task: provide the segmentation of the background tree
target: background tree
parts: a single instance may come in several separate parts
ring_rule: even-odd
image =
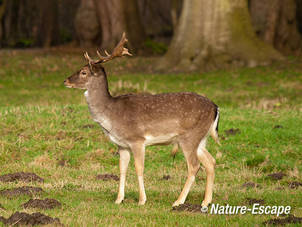
[[[302,46],[301,35],[298,29],[298,21],[299,17],[297,15],[297,3],[301,3],[301,1],[289,0],[268,0],[264,1],[260,0],[250,0],[249,7],[251,15],[252,21],[254,27],[256,32],[261,39],[274,46],[276,49],[285,54],[291,54],[300,52]]]
[[[38,5],[40,14],[39,17],[38,30],[36,40],[37,44],[42,46],[45,47],[49,47],[52,45],[58,44],[59,42],[60,36],[58,36],[59,32],[58,19],[58,0],[49,0],[45,1],[39,1],[37,5]]]
[[[275,49],[285,55],[300,54],[302,44],[301,40],[302,24],[302,0],[213,0],[209,1],[205,0],[114,0],[51,0],[47,1],[31,0],[0,0],[0,47],[47,47],[61,44],[72,41],[78,46],[96,46],[110,50],[120,39],[122,32],[126,31],[131,51],[137,54],[163,54],[170,45],[167,55],[161,60],[159,68],[179,70],[208,70],[236,66],[268,64],[282,56]]]
[[[109,1],[105,0],[94,0],[96,8],[96,12],[101,29],[102,39],[101,46],[106,49],[112,49],[119,41],[123,32],[126,32],[127,36],[129,40],[129,46],[132,51],[136,51],[141,48],[145,39],[145,34],[144,29],[141,22],[140,15],[138,9],[138,5],[136,0],[130,0],[126,1],[122,0],[113,0]]]
[[[78,5],[79,0],[66,0],[62,1],[56,0],[43,1],[35,0],[0,0],[0,43],[2,46],[15,47],[19,47],[42,46],[47,47],[61,43],[65,41],[70,41],[71,37],[75,37],[73,25],[74,12]]]
[[[3,20],[6,8],[7,2],[7,0],[0,0],[0,48],[2,43],[1,44],[1,40],[3,39]]]
[[[181,11],[182,7],[182,4],[183,0],[171,0],[171,17],[173,26],[173,30],[175,31],[177,27]]]
[[[226,68],[232,65],[241,66],[247,65],[248,66],[264,65],[276,60],[281,59],[281,55],[269,45],[261,41],[256,35],[252,27],[248,10],[248,5],[246,0],[214,0],[210,1],[206,0],[184,0],[181,14],[177,29],[167,53],[160,61],[159,65],[159,69],[168,69],[185,71],[198,70],[211,70],[219,68]]]
[[[89,47],[94,45],[100,41],[101,29],[95,9],[94,1],[92,0],[81,0],[81,2],[77,11],[74,19],[75,29],[77,36],[77,38],[81,46],[85,47]]]

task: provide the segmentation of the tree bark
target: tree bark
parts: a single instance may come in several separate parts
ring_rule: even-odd
[[[107,49],[112,50],[114,47],[118,42],[119,41],[122,34],[125,29],[124,17],[123,13],[122,4],[120,4],[120,0],[113,0],[109,1],[105,0],[94,0],[94,3],[96,7],[96,11],[97,19],[100,25],[101,29],[101,47]]]
[[[182,0],[171,0],[171,15],[173,27],[173,31],[175,31],[177,27],[179,20],[179,18],[182,6]]]
[[[94,45],[98,40],[100,36],[101,32],[101,28],[98,22],[98,17],[97,17],[95,8],[93,0],[81,0],[81,2],[76,14],[74,21],[75,29],[77,36],[77,38],[81,46],[86,47],[90,47]]]
[[[123,32],[126,32],[129,43],[128,43],[130,50],[135,52],[141,48],[145,39],[145,33],[141,21],[136,0],[126,0],[128,1],[120,0],[94,0],[95,5],[99,23],[101,25],[102,33],[102,41],[101,48],[112,50],[114,46],[118,43],[121,37]]]
[[[258,39],[253,29],[251,24],[246,0],[184,0],[182,11],[177,29],[167,53],[160,61],[158,68],[162,70],[166,69],[180,71],[205,71],[226,68],[233,66],[252,66],[268,64],[275,60],[278,60],[282,58],[280,54],[270,46]]]
[[[59,36],[58,15],[58,4],[57,0],[49,0],[45,1],[41,1],[37,4],[39,4],[40,12],[40,18],[39,31],[38,35],[37,44],[40,46],[46,47],[50,47],[52,45],[58,44],[59,42],[60,34]]]
[[[121,0],[122,4],[124,17],[125,25],[125,30],[128,35],[129,43],[129,48],[137,52],[141,50],[146,39],[146,36],[144,28],[141,22],[141,20],[138,7],[137,0],[129,0],[127,1]]]
[[[149,38],[153,39],[155,38],[159,39],[161,43],[163,41],[169,44],[173,33],[173,26],[171,9],[175,14],[173,15],[177,18],[174,18],[177,22],[180,11],[177,7],[182,7],[176,4],[175,3],[175,7],[172,7],[172,2],[182,2],[182,0],[138,0],[138,5],[140,16],[145,32]]]
[[[264,1],[260,0],[250,0],[250,12],[252,20],[252,23],[259,37],[268,43],[271,44],[278,50],[284,54],[291,54],[300,53],[302,46],[302,42],[301,35],[298,30],[297,13],[297,1],[293,0],[268,0]]]
[[[3,42],[6,46],[17,47],[25,47],[38,45],[39,46],[49,46],[57,43],[59,36],[58,20],[57,19],[58,15],[57,0],[42,1],[34,0],[8,0],[5,11],[3,17],[3,21],[2,34]]]
[[[3,34],[3,23],[4,13],[6,9],[7,4],[7,0],[3,0],[2,3],[1,5],[0,3],[0,47],[2,46]]]

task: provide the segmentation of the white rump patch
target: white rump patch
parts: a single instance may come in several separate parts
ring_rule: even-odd
[[[200,142],[197,149],[197,156],[202,156],[204,152],[204,150],[206,146],[207,138],[209,136],[205,136]]]
[[[216,133],[216,131],[217,126],[219,117],[220,112],[219,114],[219,108],[217,108],[217,115],[215,120],[212,126],[212,131],[213,129]]]

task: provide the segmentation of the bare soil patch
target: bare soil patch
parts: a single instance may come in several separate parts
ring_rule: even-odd
[[[260,185],[253,182],[247,182],[241,185],[243,186],[240,187],[245,188],[261,188],[261,186]]]
[[[258,82],[248,81],[247,80],[246,85],[256,87],[265,87],[271,85],[269,83],[265,82]]]
[[[53,209],[59,207],[61,207],[61,203],[58,201],[54,199],[51,199],[47,198],[43,200],[37,199],[31,199],[27,202],[22,205],[21,206],[25,208],[30,208],[47,209]]]
[[[45,215],[39,212],[30,214],[23,212],[15,212],[15,213],[11,215],[8,219],[3,218],[5,217],[0,216],[0,221],[7,225],[44,225],[48,224],[57,225],[63,225],[59,222],[61,221],[57,218],[53,218]]]
[[[281,125],[276,125],[272,128],[275,129],[279,129],[284,127]]]
[[[267,176],[272,179],[275,180],[281,180],[284,176],[288,176],[284,173],[282,172],[278,172],[276,173],[268,174]]]
[[[232,135],[236,135],[241,133],[240,129],[239,128],[233,129],[235,128],[230,128],[232,129],[226,130],[224,131],[226,135],[229,135],[227,136]]]
[[[171,176],[169,175],[163,175],[162,180],[170,180],[171,178]]]
[[[18,173],[14,173],[2,175],[0,177],[0,181],[5,182],[23,181],[26,182],[44,182],[44,179],[40,177],[34,173],[16,172]]]
[[[3,190],[0,191],[0,195],[6,196],[10,198],[13,197],[24,195],[28,195],[30,196],[38,194],[42,194],[40,193],[45,192],[41,189],[43,188],[37,187],[27,186],[25,186],[21,187],[15,188]]]
[[[252,205],[257,203],[258,204],[263,205],[265,203],[263,199],[250,198],[246,198],[247,201],[249,205]]]
[[[301,182],[294,181],[289,183],[289,187],[292,189],[297,189],[298,187],[302,187],[302,182]]]
[[[265,225],[278,225],[295,224],[302,223],[302,217],[296,217],[293,215],[289,215],[288,217],[282,218],[278,218],[270,219],[262,223]]]
[[[110,180],[119,181],[119,177],[117,175],[111,174],[100,174],[96,176],[96,179],[99,180],[107,181]]]
[[[66,164],[67,162],[64,158],[60,160],[57,162],[57,165],[64,167]]]
[[[185,203],[186,204],[182,204],[178,206],[172,208],[172,211],[181,211],[196,212],[201,212],[201,205],[197,204],[193,204]]]

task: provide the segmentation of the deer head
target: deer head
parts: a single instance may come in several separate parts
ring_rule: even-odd
[[[102,75],[103,74],[99,72],[104,72],[104,70],[101,64],[109,61],[117,57],[121,57],[125,55],[129,55],[132,56],[129,52],[127,48],[124,47],[125,43],[128,41],[125,35],[125,33],[124,32],[120,41],[114,49],[111,55],[105,50],[105,52],[106,56],[102,56],[97,50],[98,59],[94,60],[89,56],[87,52],[84,53],[84,57],[88,62],[88,64],[84,66],[78,71],[69,77],[64,81],[64,85],[69,88],[72,88],[87,89],[87,85],[89,81],[92,77],[94,77]]]

